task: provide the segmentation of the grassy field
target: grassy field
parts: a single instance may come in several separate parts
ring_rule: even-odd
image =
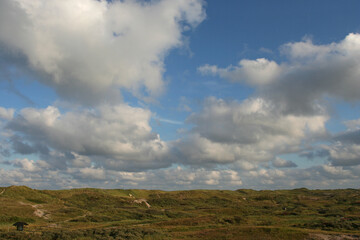
[[[23,186],[0,187],[0,239],[183,239],[335,239],[360,239],[360,190],[351,189],[335,190],[313,190],[303,189],[268,191],[257,191],[244,189],[233,191],[210,190],[174,191],[168,192],[155,190],[87,189],[58,190],[54,191],[44,190],[36,190]],[[23,232],[19,232],[11,225],[18,221],[24,221],[29,224]]]

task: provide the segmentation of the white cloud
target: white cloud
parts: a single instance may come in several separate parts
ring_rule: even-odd
[[[132,182],[142,182],[146,181],[149,174],[147,174],[144,172],[115,172],[117,173],[112,173],[115,174],[117,176],[118,176],[123,180],[129,181]]]
[[[86,156],[80,155],[74,152],[71,152],[71,154],[73,157],[72,161],[71,162],[71,166],[78,167],[78,168],[85,167],[89,168],[90,167],[92,163],[91,162],[91,158],[90,158]]]
[[[185,163],[190,164],[196,164],[201,165],[209,163],[213,163],[224,164],[235,162],[237,160],[235,151],[237,150],[231,145],[213,142],[206,138],[201,137],[199,134],[192,134],[186,139],[179,140],[175,145],[180,155],[179,159]]]
[[[353,167],[359,165],[360,165],[360,130],[358,126],[358,120],[350,120],[345,122],[345,125],[349,128],[345,131],[339,133],[332,137],[330,144],[326,145],[324,144],[315,149],[314,151],[304,155],[310,158],[318,155],[322,157],[327,157],[329,162],[334,166],[349,166]]]
[[[235,101],[226,101],[221,99],[209,98],[205,101],[203,108],[200,112],[194,113],[188,118],[188,122],[194,124],[194,126],[187,138],[178,141],[175,146],[182,155],[180,157],[186,164],[224,164],[240,162],[267,162],[273,160],[277,154],[296,152],[301,148],[302,141],[306,140],[310,142],[313,140],[327,135],[325,124],[328,118],[326,115],[319,114],[312,116],[283,115],[280,108],[272,103],[260,98],[248,99],[240,103]]]
[[[355,130],[360,129],[360,119],[354,119],[356,120],[351,120],[345,121],[345,123],[346,127],[350,130]]]
[[[303,169],[304,168],[296,168],[272,169],[257,167],[259,169],[249,170],[212,169],[176,167],[138,172],[129,172],[109,170],[99,167],[71,168],[53,171],[37,161],[27,160],[38,169],[35,171],[28,171],[26,164],[18,164],[19,162],[26,163],[20,160],[13,165],[17,168],[5,170],[0,168],[0,181],[3,186],[10,185],[26,185],[33,187],[44,189],[84,187],[117,188],[132,188],[135,186],[145,189],[162,189],[166,190],[185,189],[237,189],[242,188],[265,189],[273,189],[307,187],[312,189],[321,188],[358,187],[360,167],[348,168],[340,166],[333,166],[326,164]]]
[[[129,0],[108,2],[104,0],[81,0],[77,1],[65,0],[48,1],[44,0],[35,0],[31,1],[23,0],[5,0],[0,2],[0,43],[8,49],[7,54],[24,57],[25,61],[18,60],[15,65],[21,69],[30,68],[39,74],[36,79],[54,88],[60,96],[83,103],[92,104],[107,101],[117,101],[120,96],[119,88],[127,89],[137,96],[143,98],[156,96],[164,90],[164,83],[162,76],[164,69],[164,58],[171,48],[182,46],[182,33],[190,27],[196,27],[205,17],[202,0],[189,0],[133,1]],[[143,93],[142,87],[146,89]]]
[[[335,145],[334,148],[329,149],[330,155],[333,159],[337,159],[337,160],[341,159],[356,160],[360,163],[360,146],[358,145],[342,146],[340,143],[339,145]]]
[[[9,109],[5,109],[7,108],[0,107],[0,119],[9,120],[11,120],[12,119],[15,112],[15,110],[11,108]]]
[[[329,160],[333,165],[338,166],[349,166],[360,165],[360,145],[358,144],[345,143],[339,142],[337,142],[329,146],[324,146],[323,148],[327,150],[329,155]]]
[[[37,167],[35,161],[25,158],[23,159],[17,159],[13,161],[12,161],[15,166],[18,166],[22,168],[23,170],[31,172],[39,171],[40,169],[41,168]]]
[[[11,130],[17,135],[21,136],[18,141],[22,141],[30,147],[33,148],[33,152],[44,153],[40,148],[51,149],[58,152],[47,153],[58,159],[66,159],[67,163],[76,166],[89,166],[90,161],[88,157],[92,158],[105,167],[114,169],[145,168],[155,168],[172,164],[163,160],[168,153],[169,149],[168,144],[160,139],[159,135],[153,133],[149,123],[151,116],[151,112],[140,108],[134,108],[124,104],[115,106],[102,106],[96,109],[80,110],[61,114],[57,108],[50,106],[45,109],[41,109],[27,108],[20,111],[18,115],[7,124],[7,128]]]
[[[226,186],[232,188],[236,188],[241,186],[242,182],[241,178],[237,172],[232,170],[207,170],[203,168],[195,169],[179,167],[169,169],[159,170],[163,173],[159,175],[165,177],[166,182],[174,186],[174,185],[181,188],[185,188],[197,186],[207,188],[213,188],[215,184],[218,187],[222,187]]]
[[[78,176],[79,176],[82,178],[90,180],[105,180],[106,178],[106,173],[104,169],[100,168],[82,168],[78,170],[80,171],[79,172]]]
[[[320,167],[323,172],[323,174],[327,175],[332,179],[342,179],[351,178],[353,177],[351,171],[349,170],[345,170],[344,168],[337,166],[324,165]]]
[[[346,101],[355,101],[360,100],[360,92],[356,89],[360,88],[360,53],[360,34],[350,33],[341,42],[324,45],[315,45],[308,39],[298,42],[284,44],[281,48],[284,55],[288,56],[288,60],[280,64],[273,61],[262,58],[255,60],[244,59],[239,62],[239,66],[231,66],[224,68],[220,68],[216,66],[204,65],[198,69],[203,74],[208,74],[217,75],[228,80],[245,82],[255,87],[258,95],[271,101],[282,107],[284,112],[299,115],[309,115],[322,111],[321,107],[324,97],[328,96],[342,99]]]
[[[264,58],[258,58],[260,59],[252,60],[244,59],[239,62],[238,66],[230,66],[226,68],[219,68],[213,65],[204,65],[198,68],[198,71],[204,75],[218,75],[223,78],[228,79],[234,82],[245,82],[251,85],[265,85],[275,81],[282,71],[282,67],[275,62],[274,61],[270,61]]]
[[[297,166],[294,162],[276,157],[275,160],[272,161],[273,166],[279,168],[288,168],[297,167]]]
[[[284,44],[281,48],[282,53],[289,58],[280,64],[263,58],[252,60],[245,59],[240,61],[238,66],[231,66],[223,68],[213,65],[205,65],[198,68],[201,74],[216,75],[231,81],[247,83],[255,88],[255,95],[241,103],[226,101],[219,99],[208,99],[201,112],[191,115],[189,121],[195,125],[192,134],[222,148],[227,156],[231,156],[234,162],[233,166],[243,171],[248,171],[247,179],[243,177],[243,181],[258,177],[260,181],[255,181],[259,187],[263,184],[275,186],[287,185],[281,178],[281,176],[294,186],[311,186],[318,180],[317,186],[330,187],[340,178],[338,185],[354,183],[354,171],[360,163],[360,133],[358,120],[345,121],[348,130],[333,137],[327,132],[325,124],[329,117],[328,112],[328,99],[341,99],[351,103],[360,100],[360,95],[358,90],[360,86],[360,34],[351,33],[340,42],[321,45],[314,44],[309,38],[302,41]],[[315,150],[303,156],[328,158],[329,164],[308,169],[289,169],[297,164],[277,157],[281,154],[301,152],[306,148]],[[186,150],[197,148],[200,153],[207,154],[206,145],[201,145],[193,140],[188,143]],[[217,158],[206,157],[188,160],[195,162],[216,162]],[[272,167],[283,168],[281,172],[275,172],[259,162],[265,162],[272,161]],[[309,147],[318,140],[329,141],[331,143]]]
[[[218,66],[212,65],[207,64],[199,67],[198,66],[198,70],[201,74],[206,75],[217,75],[219,71],[220,71],[222,70],[217,67]]]
[[[315,45],[313,44],[311,39],[307,38],[306,37],[303,41],[299,42],[288,43],[281,46],[281,51],[285,54],[289,56],[291,58],[295,60],[299,60],[304,59],[308,61],[311,60],[322,60],[327,54],[335,52],[336,47],[335,43],[334,43],[327,45]]]
[[[299,155],[306,157],[310,159],[314,159],[315,157],[326,158],[333,167],[339,167],[356,168],[356,166],[360,166],[360,130],[358,127],[358,120],[350,120],[345,122],[345,124],[348,128],[347,130],[336,134],[329,139],[330,140],[328,144],[323,144],[313,147],[311,151],[305,152]]]
[[[360,34],[349,34],[342,42],[325,45],[315,45],[310,41],[286,44],[283,51],[290,56],[290,60],[287,64],[287,66],[278,81],[270,87],[262,90],[262,94],[265,94],[272,99],[285,105],[287,111],[305,114],[311,114],[318,111],[317,106],[327,96],[338,98],[348,101],[356,101],[360,99],[359,91],[354,90],[360,88],[360,83],[358,80],[360,77]]]
[[[182,130],[182,138],[172,142],[165,142],[152,129],[149,122],[156,114],[148,110],[121,104],[120,90],[126,89],[139,98],[148,100],[164,91],[163,74],[165,70],[164,59],[171,49],[187,43],[182,33],[197,26],[205,17],[202,0],[186,0],[132,1],[58,0],[50,1],[2,0],[0,4],[0,64],[9,64],[20,72],[33,73],[40,82],[54,88],[60,96],[68,100],[96,107],[63,112],[52,106],[42,109],[24,108],[15,115],[15,110],[0,107],[0,124],[7,126],[0,133],[0,154],[8,157],[11,153],[24,154],[36,154],[41,160],[26,158],[0,162],[11,166],[8,170],[0,169],[0,184],[27,184],[34,187],[48,188],[83,187],[90,185],[96,187],[140,186],[144,188],[180,189],[189,188],[248,188],[327,187],[339,180],[339,186],[357,186],[359,178],[360,140],[359,119],[345,122],[349,130],[334,137],[331,143],[320,147],[327,155],[329,163],[306,169],[297,168],[295,163],[279,158],[280,154],[301,152],[315,141],[329,137],[325,124],[328,119],[325,97],[340,98],[346,101],[360,101],[360,34],[349,34],[342,42],[318,45],[308,39],[283,45],[280,50],[288,59],[280,63],[264,58],[240,60],[236,65],[223,68],[213,65],[203,65],[197,69],[201,74],[216,75],[234,82],[246,83],[255,88],[255,95],[241,102],[224,100],[212,97],[206,99],[202,109],[188,117],[187,122],[194,127],[190,130]],[[182,96],[178,109],[188,112],[192,111],[189,100]],[[158,117],[159,121],[175,124],[183,123]],[[1,71],[8,67],[0,66]]]

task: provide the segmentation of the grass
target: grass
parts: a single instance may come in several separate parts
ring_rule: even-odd
[[[242,189],[235,191],[211,190],[175,191],[169,192],[154,190],[90,189],[92,188],[50,191],[46,190],[37,190],[22,186],[12,186],[5,188],[0,188],[0,192],[5,191],[0,196],[0,239],[316,239],[317,234],[334,235],[351,235],[360,237],[360,190],[353,189],[331,190],[313,190],[303,189],[269,191],[257,191],[246,189]],[[17,221],[24,221],[29,223],[24,232],[16,232],[12,224]],[[135,204],[134,199],[145,198],[151,207],[150,209],[144,204]],[[45,214],[41,216],[34,215],[35,210],[40,210]]]

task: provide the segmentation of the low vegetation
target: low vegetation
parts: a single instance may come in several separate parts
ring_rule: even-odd
[[[79,189],[50,191],[46,190],[36,190],[23,186],[0,187],[0,239],[139,239],[360,239],[360,190],[351,189],[335,190],[313,190],[303,189],[268,191],[258,191],[243,189],[235,191],[209,190],[175,191],[170,192],[149,190],[129,190]],[[29,224],[23,232],[19,232],[11,225],[18,221],[23,221]]]

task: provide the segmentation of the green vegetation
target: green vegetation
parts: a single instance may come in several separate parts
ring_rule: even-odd
[[[61,190],[54,191],[44,190],[36,190],[23,186],[13,186],[0,189],[0,239],[183,239],[322,239],[324,235],[331,239],[360,239],[360,190],[351,189],[335,190],[313,190],[303,189],[268,191],[258,191],[243,189],[235,191],[209,190],[176,191],[168,192],[155,190],[83,189]],[[16,232],[12,224],[17,221],[24,221],[30,224],[22,232]]]

